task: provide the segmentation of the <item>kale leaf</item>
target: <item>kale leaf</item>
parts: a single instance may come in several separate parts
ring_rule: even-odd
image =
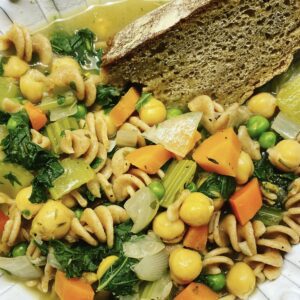
[[[11,116],[17,124],[15,128],[9,130],[8,135],[2,140],[1,145],[3,150],[6,155],[6,161],[16,163],[24,167],[29,170],[38,171],[32,183],[33,189],[30,199],[31,202],[36,203],[45,202],[47,199],[47,189],[52,186],[52,181],[63,174],[64,170],[55,155],[39,146],[31,141],[31,137],[28,116],[23,111]]]
[[[96,100],[98,104],[102,106],[105,110],[112,108],[113,106],[117,104],[120,99],[121,95],[122,95],[121,90],[117,89],[117,88],[110,85],[98,85],[97,87]]]
[[[115,237],[114,242],[114,246],[112,250],[112,252],[117,253],[122,253],[123,251],[123,243],[124,243],[130,239],[133,235],[133,234],[131,231],[132,225],[133,227],[133,222],[130,220],[120,224],[114,228],[114,235]]]
[[[94,40],[95,42],[95,34],[88,29],[82,29],[77,31],[72,35],[62,31],[55,32],[52,36],[50,41],[54,52],[63,55],[68,55],[74,57],[80,64],[83,69],[90,70],[95,69],[99,70],[101,62],[102,54],[102,50],[96,50]]]
[[[0,124],[6,124],[8,121],[10,117],[10,116],[9,114],[2,111],[0,111]]]
[[[262,159],[257,161],[254,161],[254,177],[257,177],[260,181],[264,181],[272,183],[285,190],[286,191],[291,182],[297,178],[297,176],[293,173],[284,173],[274,167],[271,163],[268,158],[268,154],[265,152],[263,153],[262,154]]]
[[[138,260],[129,257],[121,256],[108,270],[101,279],[98,286],[97,291],[106,290],[110,291],[115,295],[131,295],[136,291],[136,287],[139,280],[136,275],[132,268],[138,261]]]
[[[234,178],[230,176],[227,176],[215,174],[210,174],[207,178],[199,188],[198,191],[213,199],[219,198],[220,196],[226,200],[233,194],[236,188],[236,182]]]
[[[58,240],[51,240],[48,245],[53,248],[55,257],[61,266],[67,277],[70,278],[76,277],[77,278],[81,277],[83,272],[95,272],[97,269],[102,259],[106,257],[109,253],[109,249],[102,245],[94,247],[83,243],[77,243],[71,246]]]

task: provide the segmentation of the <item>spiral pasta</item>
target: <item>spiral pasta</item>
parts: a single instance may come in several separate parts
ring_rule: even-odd
[[[181,206],[184,201],[188,196],[190,193],[190,191],[186,189],[184,189],[180,194],[174,203],[171,204],[167,209],[167,216],[170,221],[173,222],[179,219],[179,211]]]
[[[72,234],[82,239],[89,244],[94,246],[98,245],[98,241],[102,243],[106,242],[109,248],[113,247],[114,241],[114,231],[113,224],[119,224],[128,220],[128,216],[126,212],[123,208],[116,205],[107,206],[99,205],[95,209],[87,208],[84,210],[80,220],[73,218],[71,226],[71,230]]]
[[[16,113],[23,109],[23,105],[9,98],[4,98],[1,103],[1,108],[4,112],[11,113]]]
[[[30,130],[32,138],[32,142],[36,144],[42,148],[45,149],[49,150],[51,145],[50,140],[49,138],[43,135],[39,132],[34,129],[32,129]]]
[[[78,190],[74,190],[69,193],[70,194],[65,195],[62,199],[62,203],[66,205],[68,208],[69,206],[73,207],[76,202],[80,207],[85,207],[88,205],[88,201],[84,198]]]
[[[254,160],[259,160],[261,159],[260,146],[258,142],[251,139],[251,138],[248,133],[246,126],[240,126],[238,130],[238,137],[242,147],[242,150],[250,155],[250,157]]]

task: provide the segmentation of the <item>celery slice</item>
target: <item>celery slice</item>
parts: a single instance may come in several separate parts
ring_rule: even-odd
[[[53,187],[49,189],[50,195],[51,193],[52,198],[56,200],[67,194],[71,191],[79,187],[93,179],[95,174],[93,170],[84,160],[80,159],[76,159],[66,158],[60,162],[64,169],[64,173],[58,178],[53,182]]]
[[[161,206],[166,207],[170,205],[175,201],[177,196],[184,188],[185,184],[191,182],[195,174],[196,168],[197,166],[195,162],[191,160],[182,160],[180,161],[173,161],[169,167],[163,180],[163,184],[165,188],[165,194],[161,201]]]
[[[256,220],[259,220],[263,222],[265,226],[267,226],[278,225],[281,221],[283,217],[283,212],[279,209],[272,207],[263,206],[257,213],[255,217]]]
[[[14,198],[21,189],[30,185],[32,180],[33,180],[33,176],[31,173],[21,166],[16,164],[3,162],[0,162],[0,192],[2,192],[13,198]]]
[[[8,98],[13,98],[20,97],[21,95],[20,90],[15,79],[7,77],[0,77],[0,106],[3,99],[7,97]]]
[[[49,111],[57,109],[62,107],[69,106],[76,102],[76,99],[73,93],[71,92],[66,92],[68,93],[64,93],[62,96],[50,97],[45,97],[42,101],[38,106],[41,110],[46,112]],[[61,103],[60,100],[60,99],[63,99]]]
[[[76,119],[72,117],[66,117],[68,118],[61,119],[55,122],[49,124],[46,128],[46,133],[50,140],[52,148],[52,151],[56,153],[56,154],[60,154],[61,153],[60,146],[60,141],[63,134],[64,130],[74,130],[80,128]]]

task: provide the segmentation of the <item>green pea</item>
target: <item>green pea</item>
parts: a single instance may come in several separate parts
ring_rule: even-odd
[[[186,184],[185,188],[189,190],[191,192],[197,192],[197,187],[195,183],[193,182],[189,182],[191,183]]]
[[[77,217],[80,221],[81,215],[82,217],[83,209],[82,208],[77,208],[74,212],[76,219]]]
[[[170,119],[180,115],[183,114],[182,110],[181,110],[178,108],[170,108],[168,109],[167,110],[167,119]]]
[[[217,274],[212,274],[204,275],[204,276],[203,280],[206,285],[216,292],[220,292],[225,286],[226,282],[226,278],[224,273],[221,273]]]
[[[257,115],[256,116],[252,116],[248,121],[247,124],[247,128],[249,135],[253,138],[257,138],[264,132],[268,130],[270,126],[270,123],[265,117]]]
[[[10,117],[7,123],[7,129],[9,130],[13,130],[18,126],[18,122],[17,121],[14,117]]]
[[[153,180],[148,186],[152,192],[156,195],[159,200],[161,200],[163,197],[165,193],[165,188],[162,183],[161,181],[157,180]]]
[[[276,134],[275,133],[271,131],[269,131],[262,133],[262,134],[259,138],[259,143],[262,148],[267,149],[272,147],[275,146],[277,138]]]
[[[22,256],[26,255],[26,252],[28,247],[28,243],[26,242],[22,242],[20,243],[15,246],[14,247],[12,251],[12,256],[15,257]]]
[[[73,115],[74,117],[78,119],[82,119],[85,118],[86,114],[87,114],[87,110],[86,106],[82,104],[78,104],[77,106],[77,110],[76,114]]]

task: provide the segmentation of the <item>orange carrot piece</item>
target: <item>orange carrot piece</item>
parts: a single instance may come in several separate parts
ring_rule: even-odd
[[[70,279],[66,278],[65,274],[61,271],[57,271],[55,278],[55,286],[54,284],[55,291],[61,300],[93,300],[94,298],[94,294],[95,294],[90,284],[87,283],[81,279],[74,278]]]
[[[171,158],[173,157],[173,154],[165,149],[163,146],[159,145],[148,145],[150,146],[145,146],[137,149],[127,155],[126,158],[131,164],[135,166],[149,174],[153,174],[157,173],[160,168]]]
[[[10,218],[6,215],[0,210],[0,235],[3,231],[6,223],[9,219]]]
[[[44,127],[47,122],[47,118],[45,114],[37,107],[31,103],[29,102],[27,102],[24,106],[26,111],[28,115],[33,129],[37,130],[38,131],[43,127]]]
[[[214,172],[223,175],[231,176],[236,177],[238,161],[241,150],[241,145],[237,136],[232,128],[228,128],[218,132],[213,135],[205,140],[200,145],[195,151],[193,155],[193,159],[205,170],[209,172]]]
[[[121,126],[130,116],[135,110],[135,106],[140,96],[138,92],[132,86],[127,92],[120,100],[115,107],[111,110],[109,114],[114,123],[117,127]]]
[[[205,249],[208,238],[208,225],[203,225],[201,226],[190,226],[184,238],[183,244],[185,247],[193,249],[198,251],[202,251]]]
[[[242,226],[246,224],[249,220],[253,218],[262,205],[262,197],[260,189],[258,179],[254,177],[251,181],[239,190],[237,191],[231,196],[230,201],[231,207],[235,215],[239,222]]]
[[[203,284],[199,283],[192,282],[179,294],[173,299],[176,300],[216,300],[219,298],[218,294],[211,290],[210,288]]]

